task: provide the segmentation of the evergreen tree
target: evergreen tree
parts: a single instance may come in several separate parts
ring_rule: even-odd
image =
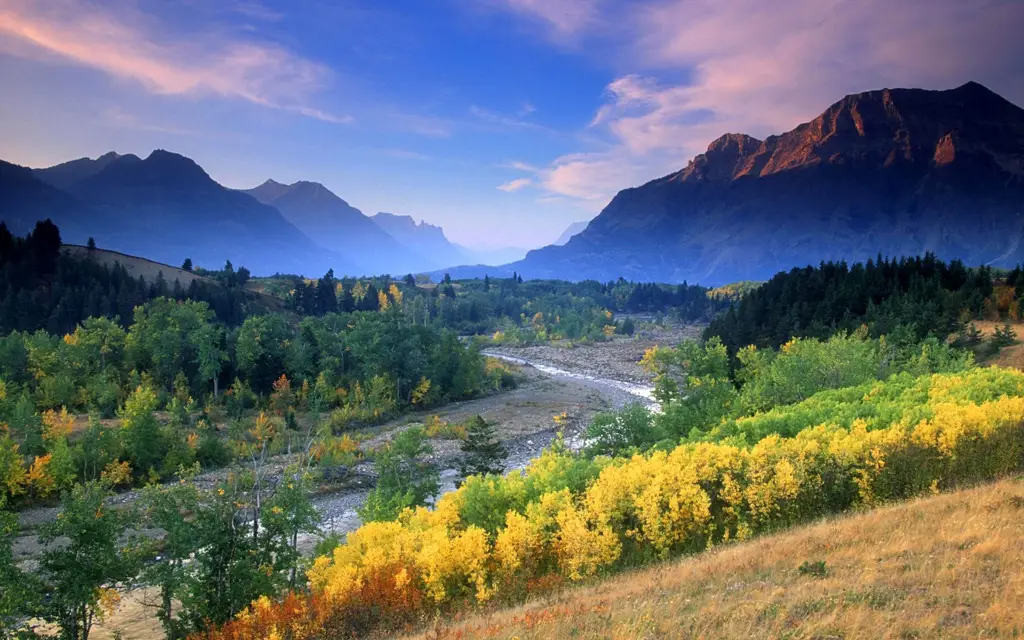
[[[87,243],[87,248],[89,251],[93,251],[96,249],[96,245],[95,241],[93,237],[89,237]]]
[[[478,415],[467,424],[467,438],[460,449],[466,456],[460,466],[460,471],[463,476],[492,474],[497,475],[504,471],[504,466],[502,462],[508,455],[508,451],[496,436],[493,426]]]
[[[185,271],[191,272],[193,269],[193,263],[191,258],[187,257],[184,261],[181,268]]]

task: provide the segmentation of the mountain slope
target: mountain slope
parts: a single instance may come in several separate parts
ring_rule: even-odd
[[[319,183],[300,181],[287,186],[269,179],[262,184],[245,192],[261,202],[275,207],[295,226],[321,246],[347,256],[364,274],[401,273],[425,269],[425,261],[416,249],[411,249],[384,231],[370,218]]]
[[[470,258],[470,254],[448,240],[441,227],[422,221],[418,223],[409,215],[400,215],[384,212],[379,212],[370,218],[377,226],[415,253],[422,257],[424,261],[418,270],[421,271],[440,268],[466,262]]]
[[[88,231],[102,247],[175,265],[190,256],[199,267],[220,268],[226,260],[260,274],[284,272],[318,275],[333,267],[340,270],[346,265],[344,260],[321,249],[286,220],[276,209],[262,204],[246,194],[228,189],[215,182],[193,160],[162,150],[155,150],[144,161],[130,155],[116,158],[95,174],[72,185],[68,191],[93,212]],[[83,244],[81,233],[69,233],[65,240]]]
[[[895,256],[935,251],[942,259],[960,258],[972,264],[1012,265],[1024,258],[1024,111],[975,82],[952,90],[888,89],[847,96],[812,121],[762,141],[743,134],[728,134],[715,141],[683,170],[618,194],[597,218],[563,247],[549,246],[529,253],[525,260],[505,266],[528,277],[611,278],[622,276],[638,280],[687,281],[715,284],[747,279],[764,280],[778,271],[830,259],[865,260],[880,253]],[[452,271],[452,276],[476,275],[474,269]]]

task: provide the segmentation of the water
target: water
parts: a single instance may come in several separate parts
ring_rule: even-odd
[[[653,386],[632,383],[611,379],[603,378],[565,370],[546,364],[508,355],[483,350],[482,354],[521,366],[529,366],[541,372],[556,378],[567,378],[586,381],[619,390],[640,398],[642,402],[650,408],[656,408],[657,403],[653,396]]]

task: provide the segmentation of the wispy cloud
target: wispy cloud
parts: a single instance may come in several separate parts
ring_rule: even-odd
[[[507,192],[514,192],[529,186],[534,182],[528,178],[520,178],[508,182],[498,186],[497,189]]]
[[[255,0],[237,0],[229,5],[230,10],[241,15],[257,20],[269,22],[275,22],[281,20],[284,16],[282,13],[271,9],[262,3]]]
[[[474,105],[470,105],[469,112],[476,120],[489,126],[507,129],[530,129],[543,131],[548,129],[544,126],[528,119],[528,117],[537,110],[525,102],[518,112],[514,114],[505,114],[497,112]]]
[[[415,151],[404,149],[382,149],[378,151],[384,155],[395,158],[417,160],[434,160],[433,156]]]
[[[532,173],[540,171],[539,167],[520,161],[510,161],[512,162],[503,163],[497,166],[505,168]]]
[[[116,13],[79,0],[66,0],[42,3],[31,0],[4,0],[0,5],[0,47],[12,55],[37,55],[42,52],[54,59],[97,69],[119,79],[135,82],[151,93],[165,95],[211,95],[244,100],[254,104],[332,123],[349,123],[352,117],[332,113],[312,105],[313,97],[331,81],[333,73],[326,66],[307,59],[275,43],[248,39],[222,33],[191,33],[187,38],[169,39],[159,24],[126,6],[121,6]]]
[[[599,21],[599,0],[479,0],[489,5],[504,9],[537,21],[545,25],[557,37],[571,36],[594,26]]]

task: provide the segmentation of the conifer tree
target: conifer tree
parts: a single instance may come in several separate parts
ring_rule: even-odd
[[[496,475],[501,474],[504,470],[503,460],[508,456],[508,451],[496,436],[493,426],[478,415],[467,424],[467,437],[461,449],[466,456],[461,464],[460,471],[463,476],[491,474]]]

